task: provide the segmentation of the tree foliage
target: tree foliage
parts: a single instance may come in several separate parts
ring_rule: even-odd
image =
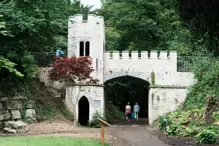
[[[17,76],[22,77],[23,77],[23,74],[22,74],[14,68],[16,64],[12,62],[7,59],[3,58],[0,57],[0,73],[1,71],[1,70],[5,69],[12,73],[15,73]]]
[[[15,69],[24,75],[24,78],[18,78],[13,74],[9,74],[6,70],[1,70],[1,80],[0,85],[3,90],[7,91],[8,89],[21,87],[26,81],[30,82],[34,75],[36,68],[34,57],[32,56],[30,52],[55,52],[56,48],[57,49],[67,50],[67,41],[68,17],[75,14],[80,13],[87,14],[85,13],[90,13],[90,7],[81,5],[79,1],[63,0],[21,0],[4,0],[0,2],[0,41],[1,39],[0,48],[0,52],[2,57],[11,61],[15,63],[14,69]]]
[[[193,53],[191,45],[193,43],[191,39],[191,35],[188,29],[185,27],[178,14],[178,10],[176,7],[180,5],[176,0],[164,1],[166,0],[152,0],[148,1],[140,0],[139,1],[131,0],[126,1],[120,0],[112,0],[104,3],[103,7],[99,13],[99,14],[104,16],[106,23],[106,44],[108,50],[176,50],[184,54],[191,54]]]
[[[0,74],[1,76],[3,72],[13,73],[17,76],[19,77],[23,77],[24,75],[22,73],[15,69],[16,64],[12,62],[7,59],[0,56]],[[5,28],[6,23],[2,21],[0,23],[0,34],[4,36],[8,36],[10,35],[6,29],[5,31],[6,26]],[[2,75],[0,78],[0,81],[4,80],[3,79]],[[0,15],[0,18],[4,16]],[[1,87],[1,83],[0,85]]]
[[[213,0],[195,0],[191,1],[179,0],[180,2],[180,6],[179,8],[180,12],[180,16],[186,24],[187,28],[193,33],[193,37],[198,39],[200,45],[200,43],[204,43],[206,47],[204,48],[209,51],[214,53],[214,57],[219,55],[218,45],[219,47],[218,40],[218,33],[219,29],[218,27],[219,21],[218,16],[219,18],[219,1]]]
[[[68,58],[64,58],[56,57],[56,59],[53,65],[52,65],[53,67],[49,72],[50,79],[53,80],[60,80],[64,81],[68,84],[81,83],[96,83],[97,81],[97,80],[92,78],[90,74],[94,71],[92,65],[92,59],[89,57],[81,57],[77,58],[77,57]]]

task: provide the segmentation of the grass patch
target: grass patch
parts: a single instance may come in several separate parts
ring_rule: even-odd
[[[91,140],[76,138],[0,138],[0,145],[3,146],[101,146],[101,142],[99,142]],[[106,146],[110,146],[108,145],[106,144]]]

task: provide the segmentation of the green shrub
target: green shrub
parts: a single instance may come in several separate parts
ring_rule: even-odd
[[[69,120],[72,121],[74,121],[73,113],[72,115],[67,109],[65,105],[66,104],[62,104],[61,109],[62,113],[64,116],[65,117]]]
[[[218,141],[217,140],[215,132],[212,131],[207,129],[204,129],[203,131],[196,136],[197,140],[198,143],[201,144],[214,144]]]
[[[218,96],[219,94],[218,73],[219,75],[219,63],[218,58],[211,57],[207,57],[203,58],[203,57],[198,60],[200,61],[196,61],[193,67],[193,72],[197,81],[197,83],[196,83],[191,87],[186,99],[184,106],[184,108],[189,110],[201,108],[207,105],[206,98],[210,96],[208,95],[214,95]]]
[[[36,106],[36,111],[37,119],[38,121],[42,121],[47,120],[54,117],[56,115],[56,111],[54,107],[49,107],[44,105],[40,103],[37,103]]]
[[[195,127],[189,127],[185,128],[185,129],[182,134],[182,136],[187,137],[189,137],[197,135],[199,131],[199,128]]]
[[[166,131],[169,136],[176,136],[180,134],[180,132],[181,126],[179,125],[170,125],[169,127],[168,125]]]
[[[118,120],[124,119],[125,117],[125,116],[124,112],[121,112],[119,108],[114,105],[113,104],[112,102],[108,101],[106,101],[106,106],[105,115],[108,122],[114,122]]]
[[[217,137],[218,135],[219,137],[219,127],[217,126],[216,126],[210,125],[212,126],[208,126],[207,129],[215,133]]]
[[[171,125],[172,123],[168,116],[161,116],[159,119],[159,126],[160,130],[164,132],[165,131],[167,130],[167,126]]]
[[[101,126],[100,121],[99,123],[98,118],[102,119],[102,120],[106,121],[106,118],[99,113],[100,112],[95,112],[94,116],[93,114],[93,119],[90,123],[90,127],[95,128],[100,128]]]
[[[212,117],[213,117],[216,122],[219,122],[219,111],[215,112],[214,112]]]

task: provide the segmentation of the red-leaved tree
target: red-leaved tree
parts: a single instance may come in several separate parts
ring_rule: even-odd
[[[94,70],[92,66],[92,58],[88,57],[81,57],[77,58],[77,57],[66,58],[56,57],[55,60],[54,64],[52,64],[52,68],[53,67],[49,72],[49,76],[51,80],[56,81],[60,80],[63,81],[68,84],[83,83],[87,83],[85,84],[92,83],[97,83],[98,81],[97,79],[93,79],[91,76],[91,74]]]

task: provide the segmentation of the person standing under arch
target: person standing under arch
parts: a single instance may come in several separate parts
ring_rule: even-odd
[[[137,102],[136,103],[133,109],[134,109],[135,120],[136,119],[137,121],[139,117],[140,107]]]
[[[125,108],[126,121],[127,120],[129,120],[130,122],[132,112],[131,111],[131,107],[129,101]]]

